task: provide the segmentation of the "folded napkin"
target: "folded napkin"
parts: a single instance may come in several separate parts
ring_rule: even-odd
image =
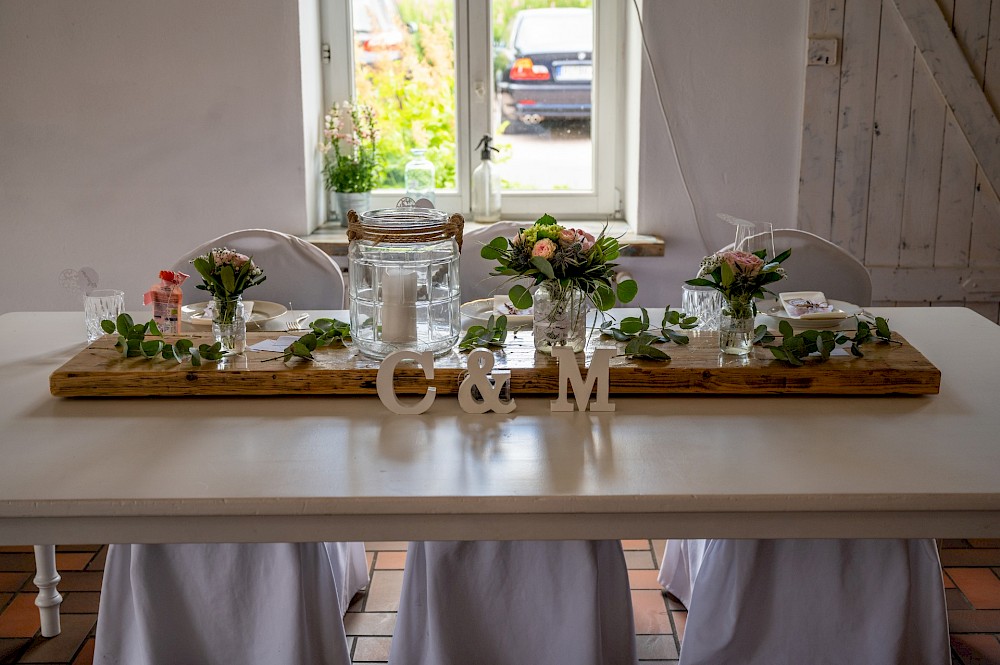
[[[301,337],[297,335],[283,335],[275,339],[264,340],[253,345],[246,347],[252,351],[283,352],[287,346],[298,340]]]
[[[779,294],[779,298],[788,316],[797,319],[808,319],[813,318],[818,319],[839,317],[842,313],[835,311],[834,306],[828,303],[825,296],[822,292],[784,292]]]

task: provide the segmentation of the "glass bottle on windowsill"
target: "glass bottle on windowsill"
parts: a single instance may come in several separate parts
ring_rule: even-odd
[[[500,220],[501,210],[501,191],[500,174],[492,162],[491,157],[491,151],[500,152],[492,144],[492,136],[484,135],[477,146],[481,151],[481,163],[474,171],[472,177],[472,216],[474,222],[494,222]]]
[[[433,208],[435,201],[435,168],[432,162],[425,157],[426,149],[411,149],[413,157],[405,166],[404,172],[406,191],[406,195],[416,201],[427,199]]]

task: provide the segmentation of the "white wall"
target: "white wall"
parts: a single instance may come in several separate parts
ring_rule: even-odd
[[[307,224],[297,2],[269,0],[30,0],[0,0],[0,223],[2,242],[0,312],[24,309],[76,309],[81,305],[57,283],[62,269],[91,266],[99,273],[101,286],[125,289],[129,307],[136,307],[157,273],[190,248],[226,231],[263,225],[292,233],[305,233]]]
[[[304,155],[315,127],[303,129],[302,82],[315,79],[315,72],[299,71],[299,3],[275,0],[30,0],[0,0],[0,227],[4,231],[0,261],[0,311],[78,308],[78,303],[57,282],[63,268],[94,267],[104,286],[124,289],[133,308],[158,271],[194,245],[229,230],[260,225],[303,234],[316,196],[305,184]],[[805,45],[805,4],[798,0],[646,0],[643,12],[649,44],[684,168],[708,242],[703,241],[676,171],[646,71],[642,102],[638,220],[641,230],[666,238],[666,257],[625,261],[640,281],[640,303],[652,306],[679,305],[680,281],[691,276],[706,248],[726,243],[729,231],[713,218],[720,211],[795,227]]]
[[[807,3],[796,0],[691,0],[677,1],[647,0],[642,4],[645,33],[681,165],[695,205],[693,209],[684,191],[647,66],[643,71],[638,217],[639,230],[665,238],[667,254],[661,259],[635,259],[622,261],[640,282],[638,303],[649,306],[680,305],[680,283],[693,276],[703,255],[733,241],[732,227],[715,218],[720,211],[748,219],[772,222],[777,227],[798,227],[796,216],[804,82]]]

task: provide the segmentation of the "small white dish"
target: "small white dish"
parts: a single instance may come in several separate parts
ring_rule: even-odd
[[[503,315],[507,317],[508,327],[515,327],[532,324],[531,310],[518,310],[511,305],[509,297],[499,295],[494,297],[471,301],[460,305],[460,311],[462,315],[480,324],[485,324],[491,315],[496,316]]]
[[[824,329],[837,327],[846,319],[861,313],[863,308],[851,303],[833,299],[825,299],[834,309],[829,312],[822,312],[823,316],[810,315],[806,317],[792,317],[788,315],[783,304],[776,300],[763,300],[758,302],[758,312],[777,321],[788,321],[794,328],[805,329]]]
[[[287,312],[287,308],[281,304],[265,301],[253,300],[251,313],[246,322],[258,324],[278,318]],[[205,310],[209,303],[207,301],[182,305],[182,321],[194,325],[211,325],[212,321],[211,317],[205,315]]]

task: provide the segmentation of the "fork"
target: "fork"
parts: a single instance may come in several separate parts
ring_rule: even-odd
[[[307,313],[303,313],[297,317],[292,321],[286,323],[286,331],[289,332],[304,330],[304,329],[300,327],[303,322],[311,316]]]

